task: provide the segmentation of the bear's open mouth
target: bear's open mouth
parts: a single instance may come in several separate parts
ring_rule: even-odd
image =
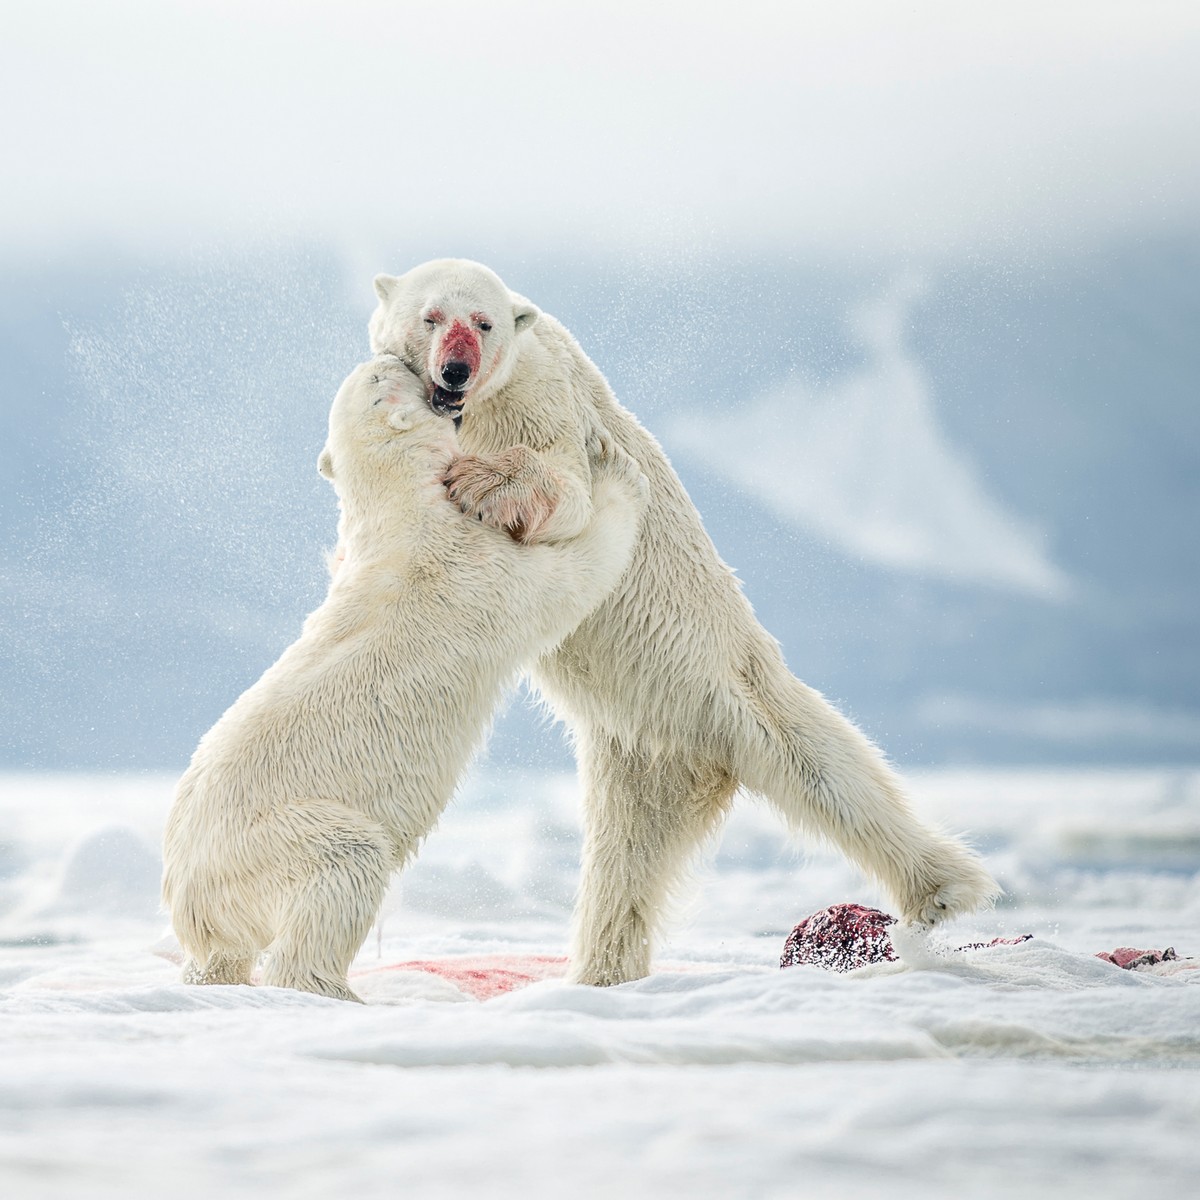
[[[461,392],[452,392],[435,384],[432,389],[429,401],[431,409],[439,415],[461,419],[464,397]]]

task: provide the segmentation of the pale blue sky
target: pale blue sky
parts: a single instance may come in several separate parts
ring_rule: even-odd
[[[107,3],[6,4],[0,51],[0,134],[7,179],[0,193],[0,241],[10,249],[39,251],[87,240],[138,248],[295,234],[330,239],[352,253],[406,236],[474,232],[538,245],[587,238],[598,248],[711,243],[805,252],[954,254],[1193,222],[1200,197],[1200,6],[1193,1],[1009,3],[734,3],[498,4],[459,0],[452,4],[114,0]]]

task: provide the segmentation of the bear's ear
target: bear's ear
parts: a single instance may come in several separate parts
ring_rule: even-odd
[[[318,472],[325,478],[332,481],[334,477],[332,456],[328,447],[325,447],[320,454],[317,465]]]
[[[530,302],[521,297],[514,296],[513,314],[515,330],[519,332],[529,329],[536,323],[540,316],[540,310]]]
[[[390,300],[399,281],[397,277],[379,273],[374,279],[374,287],[380,301],[386,303]]]

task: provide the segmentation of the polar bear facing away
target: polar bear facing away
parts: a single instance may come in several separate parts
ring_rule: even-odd
[[[464,512],[537,545],[575,538],[595,517],[601,478],[589,462],[588,444],[599,435],[610,437],[636,460],[649,482],[650,498],[630,568],[614,591],[576,630],[533,663],[534,682],[574,733],[584,784],[585,845],[571,952],[573,980],[610,985],[645,975],[667,898],[696,849],[719,824],[740,785],[771,800],[790,825],[829,840],[885,887],[906,922],[929,925],[989,902],[999,891],[979,860],[960,843],[924,826],[913,816],[899,780],[870,741],[821,697],[788,672],[777,644],[758,623],[732,572],[718,557],[689,498],[658,444],[616,400],[602,375],[563,326],[511,291],[486,267],[464,260],[438,260],[375,282],[379,303],[369,325],[373,350],[394,352],[422,376],[435,407],[458,414],[463,451],[448,473],[448,492]]]
[[[355,368],[336,395],[321,465],[340,495],[340,561],[324,603],[305,621],[301,636],[205,735],[178,787],[164,838],[164,898],[187,959],[183,978],[194,983],[246,983],[259,952],[269,947],[264,982],[353,1000],[346,974],[378,911],[391,873],[408,862],[443,810],[517,667],[547,651],[586,616],[619,581],[629,563],[645,498],[645,482],[632,458],[598,435],[585,446],[595,493],[591,517],[569,540],[527,546],[450,505],[441,481],[459,453],[453,421],[430,410],[425,386],[399,359],[385,355]]]

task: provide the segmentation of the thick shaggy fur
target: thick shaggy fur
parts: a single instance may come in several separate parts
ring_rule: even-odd
[[[999,890],[978,859],[958,842],[929,829],[913,816],[899,780],[874,745],[817,693],[789,674],[777,644],[758,623],[732,572],[719,558],[691,501],[655,439],[616,400],[603,377],[564,327],[506,288],[488,268],[463,260],[439,260],[375,283],[380,302],[370,324],[372,347],[399,355],[435,389],[449,357],[447,328],[475,330],[479,367],[461,390],[463,456],[450,473],[450,492],[464,510],[539,543],[573,537],[592,518],[596,484],[585,447],[601,430],[635,458],[649,481],[650,499],[631,567],[609,598],[570,635],[532,665],[540,691],[574,732],[585,789],[583,870],[573,932],[571,975],[577,981],[611,985],[645,975],[668,895],[700,844],[719,825],[740,785],[769,799],[791,827],[827,838],[886,888],[904,921],[929,925],[989,902]]]
[[[448,504],[442,479],[460,452],[451,419],[431,413],[421,381],[389,355],[358,367],[343,384],[333,405],[322,471],[332,476],[341,501],[340,558],[325,602],[307,618],[300,639],[228,710],[201,742],[178,788],[165,835],[164,897],[187,958],[184,979],[196,983],[246,983],[259,952],[270,946],[264,982],[353,1000],[346,972],[375,917],[391,874],[409,860],[444,808],[516,668],[550,649],[596,607],[628,567],[645,498],[646,484],[632,459],[599,435],[585,443],[595,490],[593,516],[572,538],[545,545],[524,545]]]

